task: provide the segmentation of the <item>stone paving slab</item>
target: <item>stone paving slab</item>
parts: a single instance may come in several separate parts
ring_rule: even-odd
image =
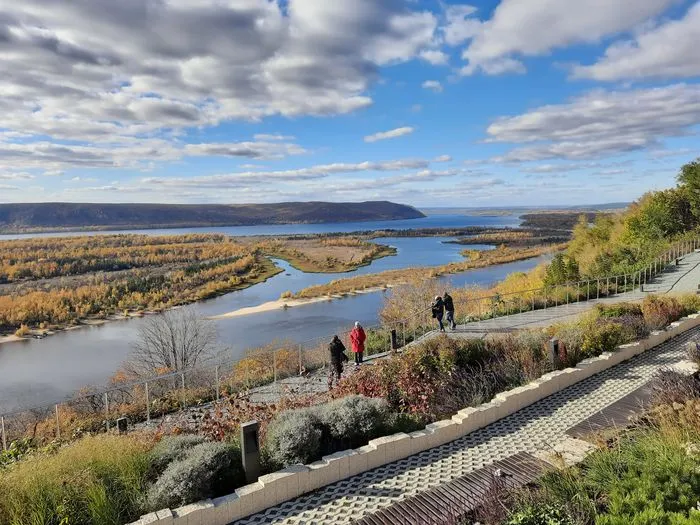
[[[520,452],[535,454],[554,449],[558,444],[567,439],[567,430],[638,389],[648,382],[658,370],[683,360],[685,353],[684,344],[691,338],[700,334],[700,328],[696,328],[628,361],[559,392],[489,426],[450,443],[347,479],[237,522],[241,525],[284,524],[341,524],[353,522],[436,486],[445,483]]]

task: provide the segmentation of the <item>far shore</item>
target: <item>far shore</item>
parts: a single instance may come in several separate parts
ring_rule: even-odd
[[[330,301],[336,299],[342,299],[353,295],[380,292],[391,288],[401,283],[395,283],[379,287],[374,287],[360,290],[356,290],[345,294],[329,295],[319,297],[304,299],[282,298],[274,301],[270,301],[257,306],[241,308],[233,311],[218,315],[206,318],[212,320],[218,320],[234,318],[266,312],[282,309],[285,309]]]

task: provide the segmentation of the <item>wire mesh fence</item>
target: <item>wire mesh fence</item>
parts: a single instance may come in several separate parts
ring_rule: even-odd
[[[328,366],[330,335],[296,343],[273,344],[246,352],[242,358],[210,360],[198,367],[116,384],[102,390],[81,392],[72,398],[49,404],[27,408],[0,415],[0,444],[6,450],[14,440],[25,437],[38,438],[42,440],[70,439],[83,433],[107,432],[115,429],[119,418],[126,417],[131,424],[156,422],[173,413],[192,407],[201,407],[232,395],[275,383],[291,377],[316,373]],[[471,297],[457,305],[459,323],[474,322],[586,301],[611,297],[636,290],[642,290],[670,265],[677,264],[679,258],[699,248],[700,240],[690,240],[678,244],[643,268],[631,273],[503,294]],[[435,330],[436,325],[429,308],[414,313],[401,321],[366,327],[365,354],[369,356],[399,350]],[[347,349],[351,350],[350,329],[337,333]]]

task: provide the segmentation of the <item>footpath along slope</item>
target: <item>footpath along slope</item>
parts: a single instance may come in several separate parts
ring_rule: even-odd
[[[700,334],[700,328],[695,328],[653,349],[533,404],[482,429],[449,443],[330,485],[294,500],[283,503],[235,523],[242,525],[283,524],[334,524],[349,523],[374,514],[408,498],[520,452],[535,453],[552,449],[568,439],[566,434],[568,430],[648,383],[659,369],[681,363],[685,356],[684,344],[691,338]],[[582,313],[598,302],[616,302],[643,298],[646,293],[635,291],[613,298],[515,315],[505,319],[498,319],[462,326],[457,336],[483,332],[542,326]],[[695,291],[700,281],[700,253],[693,253],[681,261],[681,265],[662,275],[647,287],[648,292],[661,293]]]

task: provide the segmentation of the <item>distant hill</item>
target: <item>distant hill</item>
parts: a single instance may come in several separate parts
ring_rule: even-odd
[[[291,202],[267,204],[219,205],[120,204],[74,203],[38,203],[0,204],[0,232],[4,233],[100,229],[172,228],[179,227],[232,226],[271,224],[350,222],[420,218],[426,216],[413,207],[386,201],[371,201],[358,203]]]

